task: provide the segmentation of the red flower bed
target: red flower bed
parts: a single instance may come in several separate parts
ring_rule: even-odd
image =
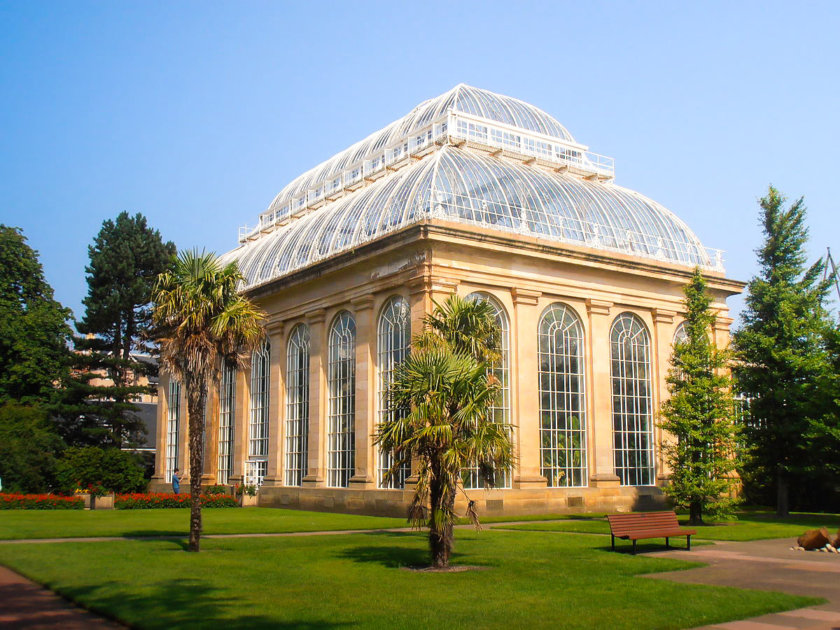
[[[154,493],[116,494],[114,506],[117,509],[145,509],[190,507],[190,494]],[[232,496],[218,495],[201,495],[202,508],[217,508],[239,507],[238,502]]]
[[[84,509],[84,500],[80,497],[70,497],[47,494],[22,494],[10,493],[6,494],[0,493],[0,510],[7,509],[66,510],[80,510]]]

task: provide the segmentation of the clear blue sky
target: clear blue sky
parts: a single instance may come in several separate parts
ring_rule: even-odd
[[[21,227],[40,257],[58,299],[81,316],[87,248],[104,220],[124,211],[139,212],[180,248],[203,247],[220,253],[235,247],[238,225],[253,224],[278,191],[293,177],[409,111],[413,106],[462,82],[521,98],[553,114],[582,144],[616,159],[617,181],[662,203],[690,224],[706,246],[724,249],[728,276],[747,281],[756,271],[753,251],[760,241],[756,200],[771,182],[790,197],[807,197],[813,259],[832,246],[840,257],[840,201],[836,192],[840,159],[840,3],[744,2],[467,2],[45,2],[0,0],[0,222]]]

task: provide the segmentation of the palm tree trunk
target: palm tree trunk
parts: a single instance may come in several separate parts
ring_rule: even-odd
[[[202,526],[202,519],[200,498],[201,494],[201,479],[203,471],[204,416],[207,393],[207,379],[192,378],[186,380],[188,401],[189,431],[190,481],[190,489],[191,503],[189,540],[188,551],[196,552],[200,551],[200,537]]]
[[[438,476],[430,485],[431,515],[429,539],[433,568],[445,568],[449,566],[454,537],[453,520],[451,516],[454,510],[454,504],[456,491],[455,487],[446,488],[443,482],[438,481]]]

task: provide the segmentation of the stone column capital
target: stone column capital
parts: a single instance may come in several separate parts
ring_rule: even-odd
[[[424,275],[417,275],[408,279],[406,285],[410,295],[414,295],[429,292],[431,288],[431,277]]]
[[[729,332],[731,326],[734,322],[733,318],[727,316],[723,316],[717,315],[714,322],[714,327],[716,330]]]
[[[270,318],[266,324],[266,331],[270,337],[281,336],[284,330],[285,322],[277,318]]]
[[[305,317],[308,324],[312,325],[313,324],[323,323],[325,321],[326,313],[326,309],[322,308],[313,310],[307,313]]]
[[[614,305],[614,303],[609,301],[590,298],[586,298],[586,303],[587,313],[591,315],[602,315],[607,316],[611,314],[611,309]]]
[[[675,311],[664,309],[656,308],[652,310],[653,321],[656,323],[668,324],[672,324],[677,314]]]
[[[367,294],[351,299],[351,305],[355,312],[372,309],[374,302],[374,296],[371,294]]]
[[[433,278],[431,281],[431,290],[437,293],[449,295],[455,294],[460,283],[456,280],[443,278]]]
[[[512,287],[511,293],[514,304],[519,305],[527,305],[534,306],[538,304],[539,299],[542,295],[541,291],[537,291]]]

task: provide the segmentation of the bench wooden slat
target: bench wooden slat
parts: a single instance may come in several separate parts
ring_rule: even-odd
[[[664,512],[632,513],[624,514],[608,515],[607,519],[609,523],[612,537],[612,548],[615,549],[615,537],[633,540],[633,553],[635,554],[637,540],[657,538],[666,538],[666,546],[670,537],[686,535],[687,539],[687,547],[690,551],[690,536],[696,534],[696,530],[683,529],[678,522],[675,512]]]

